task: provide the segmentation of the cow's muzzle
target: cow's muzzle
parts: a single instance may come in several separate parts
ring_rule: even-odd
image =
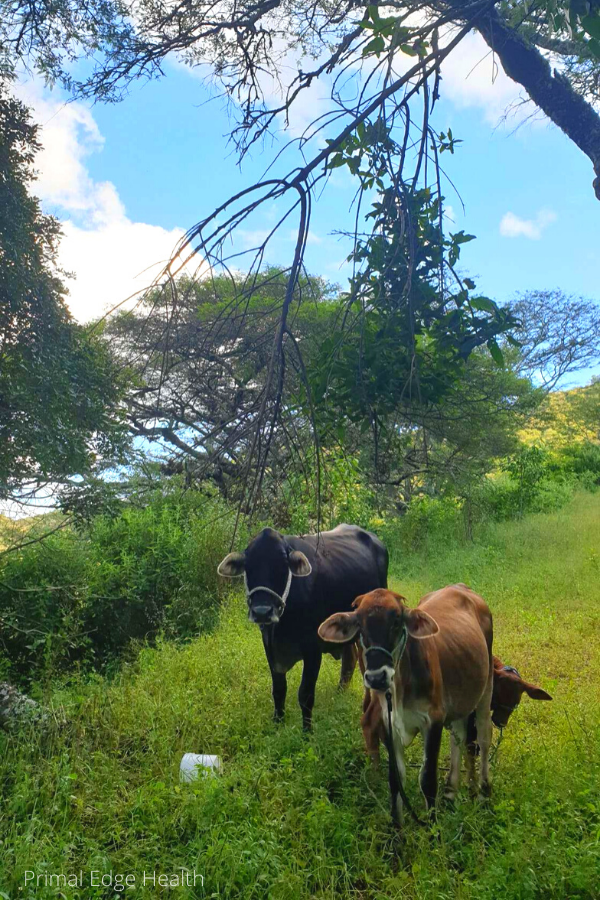
[[[375,670],[366,669],[364,676],[364,684],[367,689],[377,692],[385,692],[391,688],[393,681],[394,673],[394,669],[388,666],[384,666]]]
[[[249,618],[251,622],[261,625],[278,623],[280,619],[280,614],[272,604],[257,604],[249,605]]]

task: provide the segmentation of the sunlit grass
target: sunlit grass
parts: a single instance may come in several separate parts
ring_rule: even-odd
[[[24,888],[24,871],[66,873],[83,871],[84,889],[62,888],[63,897],[112,897],[113,889],[89,887],[91,869],[135,874],[137,887],[122,896],[155,897],[162,889],[141,884],[144,871],[170,873],[183,866],[204,875],[205,888],[176,888],[175,897],[306,898],[520,898],[593,898],[600,894],[599,688],[600,676],[600,495],[579,495],[565,510],[491,528],[484,541],[468,546],[440,546],[425,557],[396,558],[393,547],[392,585],[414,602],[426,591],[460,579],[484,595],[494,611],[496,652],[553,695],[553,703],[524,702],[514,716],[493,765],[494,791],[490,806],[482,806],[463,795],[454,809],[441,809],[435,835],[407,823],[402,841],[393,835],[389,822],[385,776],[375,777],[364,760],[359,720],[361,690],[358,677],[344,696],[336,692],[339,664],[328,658],[318,683],[314,735],[303,737],[295,694],[299,683],[299,666],[290,674],[286,725],[277,729],[271,722],[270,682],[258,630],[247,623],[240,598],[230,600],[217,631],[181,649],[169,644],[142,653],[137,663],[113,681],[73,682],[52,694],[58,721],[48,732],[1,737],[0,897],[57,897],[55,887]],[[187,785],[178,784],[178,764],[184,751],[218,753],[225,759],[225,775]],[[408,771],[408,793],[419,803],[416,768]],[[415,763],[422,752],[417,739],[408,756]]]

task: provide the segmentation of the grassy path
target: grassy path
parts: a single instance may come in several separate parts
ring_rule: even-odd
[[[356,898],[360,900],[399,898],[599,898],[600,894],[600,788],[598,783],[600,702],[600,495],[580,495],[563,511],[491,528],[485,540],[466,547],[441,547],[427,558],[393,559],[392,585],[414,602],[427,590],[461,579],[483,594],[494,609],[497,653],[555,696],[552,704],[524,700],[508,730],[493,767],[494,793],[489,807],[461,798],[454,809],[443,809],[432,835],[407,823],[402,842],[390,832],[385,777],[375,777],[364,760],[358,722],[361,688],[357,677],[347,695],[337,695],[338,663],[326,661],[318,686],[314,735],[304,739],[295,697],[300,671],[291,673],[286,726],[276,729],[270,722],[269,680],[257,629],[246,622],[240,598],[232,598],[216,633],[179,650],[170,645],[143,652],[137,664],[113,682],[73,683],[53,698],[64,706],[69,724],[15,737],[0,736],[0,898],[114,898],[114,888],[90,885],[91,870],[134,875],[136,885],[119,896],[142,898],[159,896],[245,898]],[[187,786],[177,784],[178,763],[184,751],[220,753],[226,762],[224,777]],[[172,873],[183,866],[204,876],[204,886],[163,889],[152,884],[150,873]],[[41,875],[83,873],[83,888],[25,885],[25,870]],[[408,791],[418,803],[417,771],[410,768]],[[408,754],[416,763],[422,750],[417,739]],[[444,737],[442,765],[449,749]]]

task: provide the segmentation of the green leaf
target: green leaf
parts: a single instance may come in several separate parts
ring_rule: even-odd
[[[496,304],[490,299],[486,297],[481,296],[479,297],[475,297],[470,299],[470,304],[472,308],[480,311],[495,312],[497,308]]]
[[[581,24],[585,31],[592,37],[600,41],[600,15],[587,15],[581,18]]]
[[[521,342],[516,339],[510,334],[507,333],[505,336],[508,343],[515,347],[520,347],[522,346],[522,342]]]
[[[500,348],[496,340],[495,339],[491,339],[487,341],[487,346],[490,351],[491,356],[498,366],[504,366],[504,357]]]
[[[342,154],[336,154],[331,160],[328,164],[327,168],[332,169],[340,167],[346,163],[346,160]]]
[[[475,235],[467,234],[463,231],[461,231],[455,234],[451,234],[452,240],[457,244],[461,244],[469,242],[477,238]]]
[[[382,36],[377,36],[366,45],[362,52],[362,56],[364,57],[372,53],[377,55],[385,50],[385,42]]]

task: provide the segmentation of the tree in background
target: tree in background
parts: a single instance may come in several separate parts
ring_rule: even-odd
[[[128,422],[133,436],[153,441],[169,472],[185,471],[190,481],[214,480],[226,496],[240,500],[242,485],[248,485],[256,471],[250,466],[255,457],[269,458],[269,497],[294,466],[305,467],[310,438],[310,413],[302,387],[306,366],[312,369],[325,339],[334,333],[342,313],[336,290],[320,278],[305,276],[299,281],[290,310],[284,357],[285,377],[281,381],[278,395],[265,391],[272,355],[273,337],[286,296],[287,280],[284,271],[270,267],[249,280],[242,272],[195,281],[184,277],[172,285],[177,301],[164,289],[149,293],[133,312],[119,314],[108,324],[113,348],[124,365],[136,373],[137,385],[128,395]],[[265,435],[265,443],[255,440],[257,422],[269,416],[277,425]]]
[[[218,413],[218,398],[234,376],[220,373],[207,421],[215,420],[201,440],[213,446],[199,450],[186,441],[208,409],[196,410],[185,431],[186,396],[175,415],[185,428],[173,431],[161,403],[176,395],[179,362],[172,368],[172,336],[179,327],[185,296],[174,288],[179,262],[173,261],[145,307],[146,333],[153,335],[145,350],[159,380],[146,386],[149,398],[160,399],[152,425],[145,400],[139,433],[158,433],[204,465],[206,454],[223,469],[243,445],[248,510],[255,506],[284,429],[287,381],[314,433],[317,463],[324,436],[332,431],[326,407],[337,403],[354,428],[371,428],[376,472],[380,466],[381,434],[397,416],[427,432],[426,415],[441,408],[467,374],[468,357],[485,345],[499,366],[503,361],[502,338],[518,326],[514,315],[478,292],[473,279],[461,276],[457,268],[462,245],[473,239],[470,234],[446,232],[441,155],[454,153],[459,141],[449,128],[436,125],[436,103],[444,92],[443,64],[473,29],[479,32],[511,78],[523,86],[532,101],[590,158],[595,174],[594,188],[600,199],[600,118],[590,101],[597,98],[600,63],[600,8],[597,0],[541,3],[446,0],[425,3],[357,4],[352,0],[332,4],[314,0],[283,4],[281,0],[178,3],[137,0],[135,4],[94,0],[84,6],[61,0],[49,7],[17,0],[5,11],[0,36],[10,66],[25,58],[51,81],[59,80],[77,96],[119,100],[136,78],[161,76],[163,59],[175,52],[190,66],[205,66],[232,101],[238,118],[231,134],[241,156],[290,115],[316,81],[328,84],[331,106],[297,139],[303,162],[290,168],[284,151],[268,176],[210,210],[182,241],[178,255],[196,254],[216,278],[244,262],[247,275],[230,279],[232,291],[216,327],[208,327],[208,343],[221,332],[226,339],[226,354],[238,352],[237,323],[246,321],[272,239],[295,223],[297,236],[293,256],[281,277],[286,284],[275,314],[267,316],[260,376],[238,388],[251,405]],[[355,179],[357,197],[352,250],[353,276],[336,315],[336,332],[321,344],[318,365],[310,366],[290,324],[301,285],[313,203],[338,167]],[[243,255],[235,244],[236,232],[267,208],[276,211],[275,226]],[[543,365],[544,339],[532,337],[529,366]],[[85,78],[74,78],[72,61],[88,58]],[[280,102],[272,100],[271,84],[282,83]],[[210,360],[204,360],[201,378],[208,372]],[[194,335],[206,346],[204,333]],[[213,355],[222,351],[213,341]]]
[[[56,219],[42,214],[37,200],[28,193],[33,177],[32,163],[39,147],[36,127],[31,123],[27,107],[0,90],[0,500],[27,500],[44,485],[66,482],[72,477],[89,475],[103,460],[115,458],[125,444],[120,405],[124,383],[101,336],[73,322],[64,301],[67,291],[55,261],[60,232]]]
[[[313,524],[319,508],[338,509],[342,482],[362,482],[383,507],[409,496],[426,475],[431,485],[463,485],[488,471],[492,460],[513,451],[518,429],[541,395],[509,365],[502,367],[481,350],[451,367],[424,343],[421,360],[422,393],[403,393],[411,337],[392,307],[390,314],[392,337],[385,335],[389,317],[376,315],[370,339],[344,341],[343,318],[358,314],[346,296],[316,277],[302,278],[290,309],[279,410],[267,410],[275,426],[267,435],[268,445],[255,444],[256,422],[271,398],[265,391],[272,351],[272,336],[286,292],[285,272],[268,268],[256,280],[243,310],[235,306],[245,274],[176,282],[176,315],[160,289],[134,311],[117,315],[109,325],[111,343],[126,366],[135,371],[137,385],[128,396],[128,420],[133,434],[154,442],[167,473],[185,471],[191,484],[212,479],[227,497],[240,503],[260,487],[249,482],[256,472],[252,465],[256,456],[269,456],[262,476],[259,508],[272,514],[276,506],[281,521],[291,514],[282,508],[299,500],[312,508]],[[361,367],[376,381],[373,393],[365,396]],[[320,459],[326,462],[319,480]],[[341,505],[349,508],[350,494]]]
[[[562,379],[569,375],[595,365],[600,359],[600,307],[592,301],[569,295],[559,290],[546,291],[531,291],[521,294],[509,307],[520,323],[513,332],[520,345],[517,366],[519,371],[547,390],[553,390]]]

